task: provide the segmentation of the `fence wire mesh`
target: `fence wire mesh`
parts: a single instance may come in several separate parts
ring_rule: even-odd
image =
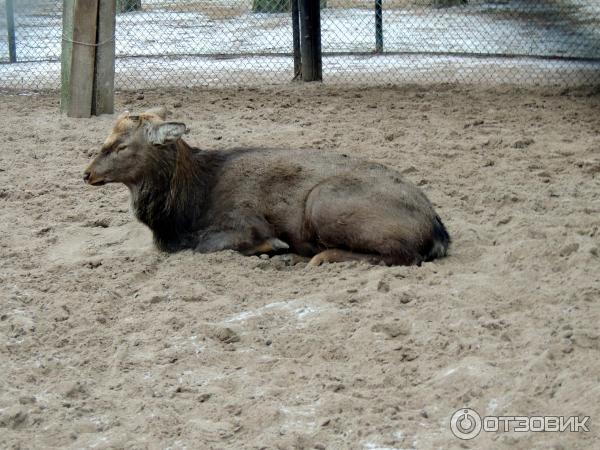
[[[381,83],[386,82],[456,82],[578,85],[600,83],[600,3],[596,0],[322,0],[321,16],[324,81]],[[245,85],[289,82],[294,76],[291,0],[115,0],[117,4],[115,43],[116,49],[116,88],[131,89],[173,86],[212,86],[238,84]],[[60,87],[60,59],[62,35],[62,0],[0,0],[0,89],[55,89]]]
[[[552,0],[548,1],[510,0],[490,1],[474,0],[330,0],[327,9],[322,12],[323,36],[323,50],[334,55],[323,60],[323,76],[346,78],[363,81],[372,80],[426,82],[461,81],[491,83],[546,84],[561,83],[597,83],[600,79],[600,2],[593,0]],[[380,2],[381,10],[375,7]],[[381,32],[377,32],[379,22]]]

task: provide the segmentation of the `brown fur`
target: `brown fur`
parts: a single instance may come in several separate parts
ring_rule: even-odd
[[[156,244],[163,250],[172,251],[189,248],[204,252],[232,249],[248,254],[289,249],[306,256],[314,256],[312,264],[348,260],[360,260],[390,264],[416,264],[445,255],[450,241],[444,226],[425,195],[398,173],[380,164],[353,159],[343,155],[306,150],[236,149],[221,151],[206,151],[190,147],[181,137],[186,130],[183,124],[164,121],[164,111],[154,110],[137,116],[121,115],[98,156],[86,170],[84,177],[88,183],[98,185],[110,182],[122,182],[130,188],[135,215],[153,231]]]

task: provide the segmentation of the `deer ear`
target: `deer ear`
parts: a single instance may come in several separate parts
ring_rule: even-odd
[[[146,137],[149,143],[156,145],[165,145],[173,143],[180,139],[187,131],[185,124],[177,122],[164,122],[157,124],[150,124],[149,122],[145,128]]]
[[[166,107],[162,106],[158,107],[152,108],[144,112],[144,114],[152,115],[156,115],[157,116],[164,121],[169,113],[169,112]]]

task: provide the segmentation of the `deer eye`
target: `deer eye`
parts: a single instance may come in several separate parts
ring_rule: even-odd
[[[117,146],[115,150],[117,152],[124,150],[124,149],[128,147],[127,146],[126,144],[121,144]]]

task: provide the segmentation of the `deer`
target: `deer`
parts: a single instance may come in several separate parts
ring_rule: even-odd
[[[223,150],[207,150],[190,146],[183,138],[189,129],[183,122],[167,121],[167,111],[163,106],[135,115],[126,111],[119,115],[111,132],[102,145],[99,153],[84,171],[83,180],[91,186],[101,186],[108,183],[122,183],[129,189],[132,209],[137,219],[151,229],[156,248],[167,253],[189,249],[201,253],[232,250],[248,255],[290,252],[309,258],[308,266],[347,261],[360,261],[372,264],[397,265],[418,265],[447,255],[450,239],[446,228],[425,194],[397,171],[382,164],[351,157],[346,154],[323,150],[272,148],[234,148]]]

